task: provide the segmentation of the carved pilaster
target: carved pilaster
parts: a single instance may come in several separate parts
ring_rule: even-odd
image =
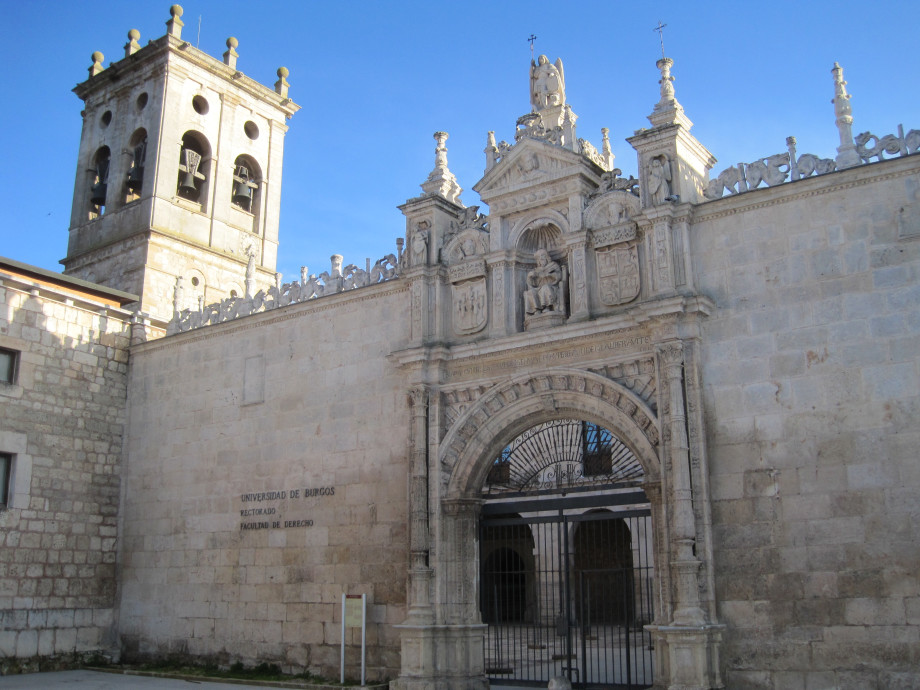
[[[410,559],[409,616],[410,620],[431,619],[429,551],[428,496],[428,438],[427,429],[428,407],[428,389],[423,386],[416,386],[409,391],[412,414],[412,438],[409,497],[410,505]]]
[[[652,264],[653,282],[657,292],[667,292],[673,289],[673,277],[671,267],[672,260],[670,242],[670,223],[667,217],[657,219],[654,225],[651,239],[653,256]]]
[[[700,563],[694,554],[696,527],[692,501],[692,485],[690,475],[689,451],[683,382],[684,360],[683,345],[678,341],[671,341],[660,346],[658,352],[668,384],[669,421],[670,439],[671,489],[674,507],[673,516],[672,542],[673,566],[676,578],[676,605],[673,620],[674,625],[700,626],[704,623],[705,617],[700,607],[699,590],[699,575]]]
[[[568,321],[580,321],[587,320],[590,316],[588,301],[588,297],[585,244],[582,243],[573,247],[570,254],[571,286],[571,315]]]

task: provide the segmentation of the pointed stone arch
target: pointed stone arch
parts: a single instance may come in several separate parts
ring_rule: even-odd
[[[445,500],[456,500],[477,497],[494,458],[516,435],[539,423],[562,418],[579,418],[605,426],[618,436],[633,452],[643,467],[647,482],[657,482],[660,477],[660,464],[658,456],[660,433],[656,416],[638,396],[619,384],[594,373],[573,369],[559,369],[517,377],[486,392],[456,421],[442,442],[439,455],[442,471],[447,473]]]

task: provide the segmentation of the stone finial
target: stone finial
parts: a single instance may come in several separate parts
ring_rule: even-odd
[[[174,288],[173,305],[174,314],[178,314],[181,310],[182,305],[184,301],[184,276],[177,276]]]
[[[228,49],[223,55],[223,62],[232,69],[236,69],[237,59],[239,56],[235,49],[238,47],[239,43],[237,39],[231,36],[225,41]]]
[[[609,138],[609,128],[605,127],[601,128],[602,138],[602,154],[607,172],[613,170],[615,157],[612,150]]]
[[[128,42],[125,46],[125,57],[128,57],[138,51],[141,47],[139,41],[141,34],[137,29],[131,29],[128,33]]]
[[[167,21],[167,34],[177,39],[181,39],[181,32],[184,25],[181,19],[183,12],[181,5],[175,4],[170,7],[171,19]]]
[[[494,131],[489,131],[487,137],[487,144],[484,150],[486,157],[486,173],[495,165],[499,153],[495,138]]]
[[[675,91],[673,85],[674,77],[670,75],[670,70],[673,65],[673,59],[664,57],[655,62],[661,73],[661,79],[659,80],[660,88],[660,100],[655,109],[663,108],[676,105]]]
[[[96,51],[91,54],[92,65],[89,69],[89,76],[92,77],[100,73],[104,69],[103,65],[104,55],[100,51]]]
[[[455,176],[448,170],[446,141],[449,135],[445,132],[438,131],[433,135],[437,143],[435,154],[435,167],[421,187],[426,195],[440,196],[456,204],[463,205],[459,198],[462,190],[458,184]]]
[[[656,61],[656,65],[662,75],[659,80],[660,90],[660,99],[655,105],[652,113],[649,117],[650,122],[656,127],[674,124],[681,124],[689,129],[693,124],[684,116],[683,108],[676,98],[673,82],[674,78],[671,74],[671,68],[675,62],[670,58],[664,57]]]
[[[276,93],[287,99],[290,84],[288,83],[287,78],[289,75],[289,71],[285,66],[280,66],[277,71],[278,80],[274,86]]]
[[[846,87],[847,83],[843,78],[843,69],[836,61],[832,70],[835,87],[835,96],[832,102],[835,108],[836,123],[839,133],[840,145],[837,149],[838,153],[836,160],[838,169],[849,168],[860,164],[860,159],[857,153],[852,133],[852,126],[853,122],[852,111],[849,101],[851,97],[847,92]]]

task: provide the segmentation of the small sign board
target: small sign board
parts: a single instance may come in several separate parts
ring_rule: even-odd
[[[342,598],[341,654],[340,673],[340,681],[343,685],[345,681],[345,654],[346,628],[361,628],[361,687],[365,686],[366,682],[366,594],[358,594],[350,595],[343,593]]]

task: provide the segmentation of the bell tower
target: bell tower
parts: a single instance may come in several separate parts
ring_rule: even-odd
[[[130,30],[123,58],[103,68],[103,53],[94,52],[88,78],[73,89],[85,104],[64,273],[139,295],[143,312],[168,320],[175,308],[197,307],[199,297],[210,303],[235,294],[243,296],[247,265],[253,256],[256,288],[273,284],[277,257],[283,145],[287,120],[300,108],[288,98],[288,70],[282,66],[272,89],[237,71],[237,39],[230,37],[222,61],[207,55],[182,39],[182,7],[172,5],[166,35],[141,47],[139,31]],[[183,304],[173,305],[177,278],[184,277]]]

